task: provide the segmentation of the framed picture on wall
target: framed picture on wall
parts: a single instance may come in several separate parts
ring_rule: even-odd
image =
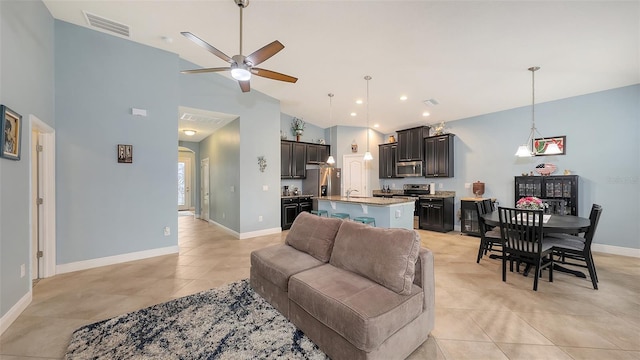
[[[20,160],[21,146],[21,138],[22,116],[4,105],[0,105],[0,118],[2,130],[0,134],[0,143],[1,147],[0,152],[0,157],[1,157],[13,160]]]
[[[118,163],[132,163],[132,145],[117,144],[117,157]]]
[[[566,136],[554,136],[556,137],[540,138],[536,138],[533,140],[533,147],[535,155],[536,156],[564,155],[566,154]],[[552,143],[556,143],[561,152],[560,154],[545,154],[547,146]]]

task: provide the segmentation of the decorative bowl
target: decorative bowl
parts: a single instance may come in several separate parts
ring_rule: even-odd
[[[555,172],[557,168],[557,166],[553,164],[548,163],[544,163],[536,166],[535,171],[539,174],[543,176],[547,176]]]

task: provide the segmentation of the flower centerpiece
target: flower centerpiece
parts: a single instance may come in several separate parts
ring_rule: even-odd
[[[296,140],[299,141],[300,137],[303,133],[306,124],[302,119],[295,117],[292,119],[292,123],[291,128],[294,136],[295,135],[296,136]]]
[[[544,210],[547,206],[547,204],[543,203],[541,199],[534,197],[528,196],[530,197],[525,197],[518,200],[516,204],[516,208],[520,209],[533,210]]]

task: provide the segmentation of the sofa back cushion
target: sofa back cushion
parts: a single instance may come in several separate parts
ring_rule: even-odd
[[[329,261],[334,244],[335,237],[343,221],[343,220],[335,218],[329,218],[313,215],[307,212],[302,212],[295,219],[285,240],[286,244],[300,251],[304,252],[325,263]]]
[[[415,273],[415,267],[420,247],[420,237],[414,230],[377,228],[355,222],[345,221],[338,231],[330,261],[331,265],[359,274],[401,295],[410,295]]]

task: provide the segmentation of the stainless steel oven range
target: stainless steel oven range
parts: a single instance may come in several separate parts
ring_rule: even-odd
[[[429,184],[404,184],[403,187],[403,194],[394,195],[394,197],[415,198],[414,219],[414,229],[419,229],[419,196],[429,194]]]

